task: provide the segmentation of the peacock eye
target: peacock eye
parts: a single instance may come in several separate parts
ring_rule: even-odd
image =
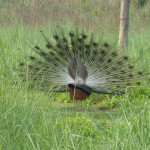
[[[137,81],[137,85],[140,85],[142,83],[138,82]]]
[[[104,47],[108,47],[109,45],[106,41],[104,44]]]
[[[52,47],[50,43],[47,43],[46,46],[48,49],[51,49]]]
[[[101,52],[101,54],[105,54],[106,53],[103,49]]]
[[[129,74],[129,77],[132,78],[134,76],[131,74]]]
[[[129,69],[133,69],[134,67],[133,66],[129,66]]]
[[[122,65],[124,63],[122,61],[118,61],[117,63],[118,65]]]
[[[112,59],[108,59],[107,62],[110,63],[112,62]]]
[[[23,66],[26,64],[21,62],[21,63],[18,65]]]
[[[88,37],[86,36],[88,35],[82,34],[82,38],[85,39]]]
[[[64,40],[62,41],[67,42],[67,39],[65,38],[62,39]]]
[[[126,56],[124,56],[124,60],[128,60],[128,57]]]
[[[57,40],[59,39],[58,35],[54,35],[54,39]]]
[[[70,37],[74,37],[74,34],[70,32],[70,34],[69,32]]]
[[[82,41],[82,39],[80,38],[78,38],[79,43],[83,42]]]
[[[93,45],[95,47],[99,46],[98,45],[98,44],[94,42]]]
[[[143,74],[140,70],[138,73],[138,75],[142,75]]]
[[[90,47],[90,45],[85,45],[85,48],[89,49]]]
[[[112,55],[112,56],[116,57],[118,55],[117,52],[113,52]]]
[[[58,49],[59,48],[62,48],[60,44],[57,44]]]

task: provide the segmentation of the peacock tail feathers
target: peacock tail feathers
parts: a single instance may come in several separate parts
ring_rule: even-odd
[[[72,87],[72,85],[83,90],[89,93],[94,92],[104,94],[120,94],[124,93],[127,87],[134,87],[142,85],[149,73],[144,69],[142,64],[139,64],[139,59],[130,59],[130,57],[124,54],[124,55],[119,56],[117,50],[116,50],[106,42],[103,43],[101,39],[98,43],[95,40],[94,35],[88,35],[82,31],[82,32],[75,30],[74,32],[70,32],[67,36],[63,31],[59,33],[55,33],[52,38],[55,40],[55,44],[46,37],[42,31],[41,33],[46,42],[44,50],[39,45],[35,45],[32,49],[41,57],[29,56],[30,64],[20,63],[20,69],[21,75],[24,80],[31,80],[31,87],[35,86],[41,89],[52,89],[57,92],[59,91],[62,92],[68,91],[68,87]]]

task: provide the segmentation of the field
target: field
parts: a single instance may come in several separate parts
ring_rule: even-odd
[[[17,0],[11,1],[6,1],[0,0],[0,78],[0,150],[87,150],[150,150],[150,87],[148,83],[139,88],[129,88],[125,95],[118,96],[93,94],[83,102],[72,102],[69,98],[69,93],[54,93],[50,91],[46,92],[28,88],[28,83],[23,85],[17,70],[18,66],[21,61],[28,61],[28,56],[35,53],[27,46],[37,44],[44,46],[45,42],[39,31],[43,31],[47,36],[51,37],[52,31],[56,30],[58,25],[66,32],[68,32],[77,26],[82,29],[85,28],[89,34],[92,32],[99,38],[103,34],[103,40],[107,41],[111,44],[116,43],[117,48],[119,19],[119,6],[114,3],[110,5],[110,1],[100,1],[100,5],[97,1],[83,0],[79,0],[70,2],[69,0],[59,1],[51,0],[35,1],[37,0],[20,1],[19,4]],[[130,57],[141,57],[140,62],[149,69],[150,45],[150,23],[149,2],[140,8],[136,7],[136,1],[131,3],[130,21],[129,42],[129,53]],[[113,9],[115,7],[118,9]]]

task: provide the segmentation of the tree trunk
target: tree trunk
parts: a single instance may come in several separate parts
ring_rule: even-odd
[[[119,36],[119,40],[118,51],[121,56],[121,53],[124,48],[125,49],[126,49],[128,53],[128,36],[129,20],[129,12],[130,0],[122,0],[121,4],[120,19],[120,27]]]

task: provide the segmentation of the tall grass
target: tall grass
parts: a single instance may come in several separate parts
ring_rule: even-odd
[[[48,23],[46,22],[72,22],[75,24],[81,24],[86,28],[90,29],[90,28],[102,30],[106,29],[110,32],[115,31],[113,30],[118,31],[119,25],[119,21],[120,1],[112,0],[94,0],[96,1],[90,0],[77,0],[75,1],[65,0],[12,0],[14,1],[9,0],[3,1],[5,0],[0,0],[0,26],[4,26],[8,24],[15,24],[19,22],[20,22],[26,25],[30,24],[31,25],[36,26],[34,25],[42,26],[46,24]],[[132,0],[134,1],[131,1],[130,12],[130,22],[131,22],[130,26],[131,30],[135,29],[136,27],[136,31],[139,31],[139,29],[144,28],[149,28],[150,19],[149,19],[150,2],[148,1],[146,5],[141,8],[138,8],[136,0]]]
[[[51,96],[42,92],[33,91],[29,91],[25,88],[20,89],[20,87],[13,87],[5,89],[3,85],[3,89],[1,89],[0,122],[0,148],[3,149],[40,149],[83,149],[100,149],[104,150],[115,149],[131,149],[148,150],[150,147],[150,134],[149,136],[150,128],[150,122],[149,118],[150,112],[148,98],[144,97],[144,104],[140,103],[136,104],[129,102],[129,106],[126,106],[127,102],[126,101],[130,101],[128,97],[122,97],[114,98],[122,105],[117,109],[110,109],[106,107],[104,108],[100,105],[87,107],[86,105],[76,104],[61,104],[55,103],[50,101]],[[136,101],[136,99],[132,99],[132,101]]]

